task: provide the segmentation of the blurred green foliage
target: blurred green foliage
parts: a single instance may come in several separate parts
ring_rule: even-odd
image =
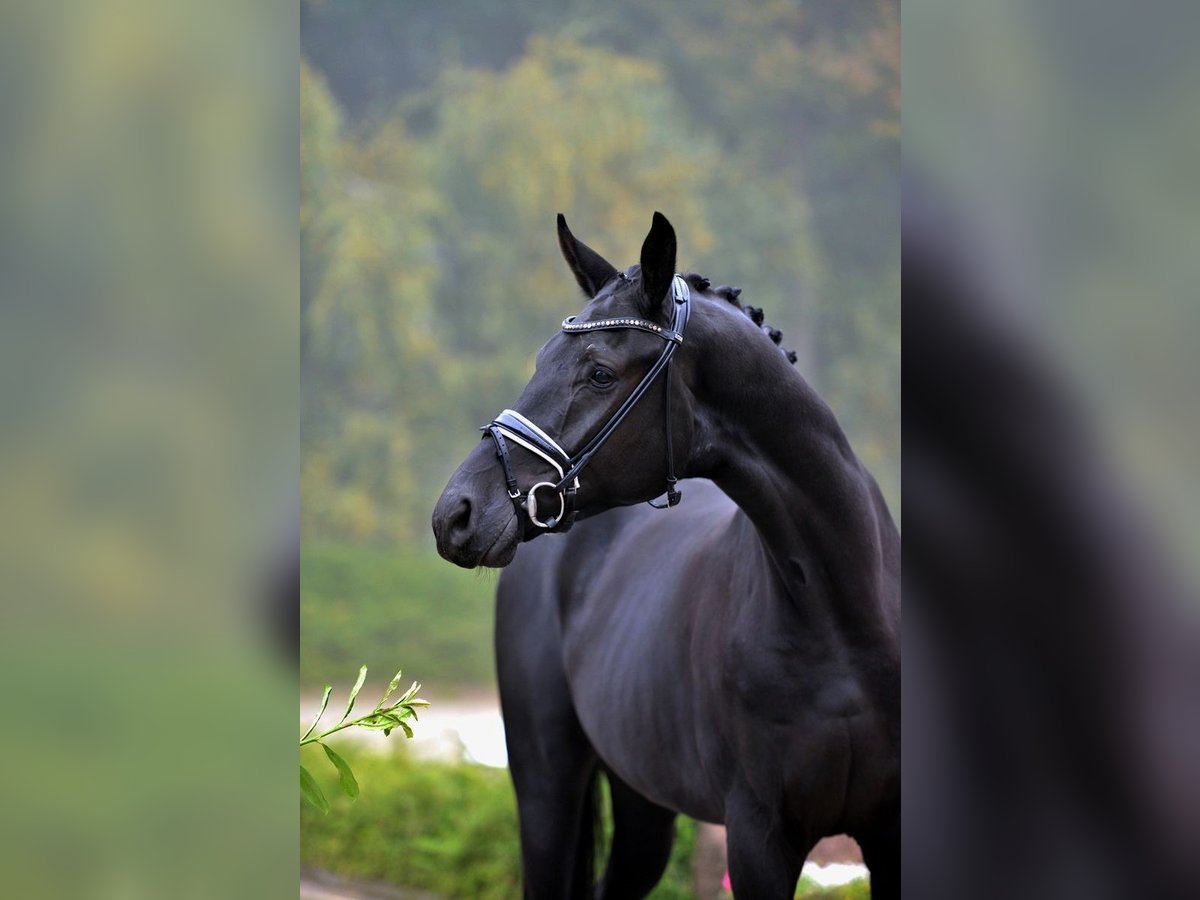
[[[422,681],[436,681],[438,699],[465,689],[494,686],[491,642],[495,577],[461,570],[445,563],[430,549],[384,550],[354,545],[307,542],[301,558],[301,603],[300,674],[302,684],[315,687],[332,672],[347,671],[350,665],[363,660],[372,671],[386,673],[398,658],[405,661],[405,671]]]
[[[654,208],[670,216],[680,236],[680,266],[741,287],[800,354],[799,367],[827,398],[895,508],[899,484],[899,15],[895,2],[833,3],[588,3],[430,4],[362,0],[302,4],[301,139],[302,463],[304,536],[381,545],[428,541],[430,509],[451,471],[477,438],[476,428],[515,398],[531,373],[533,353],[580,299],[556,246],[553,216],[562,210],[578,235],[621,267],[634,261]]]
[[[363,790],[356,802],[337,793],[333,774],[317,772],[331,799],[332,813],[325,815],[303,803],[301,810],[301,856],[303,864],[345,877],[431,891],[442,897],[499,900],[520,896],[520,855],[514,794],[506,771],[467,764],[418,762],[405,751],[382,755],[347,746],[341,750],[353,766]],[[655,900],[685,900],[692,897],[692,857],[696,842],[697,823],[682,816],[677,820],[676,838],[667,872],[651,896]],[[865,880],[832,890],[821,890],[803,880],[797,895],[832,900],[858,900],[869,896]],[[601,789],[601,812],[606,848],[612,829],[606,788]],[[600,872],[605,858],[602,854],[596,868]]]

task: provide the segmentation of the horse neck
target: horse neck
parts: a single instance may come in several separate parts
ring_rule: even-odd
[[[702,390],[698,395],[701,444],[690,473],[711,478],[740,506],[755,526],[780,578],[801,609],[825,596],[834,619],[871,642],[896,640],[899,561],[898,536],[877,484],[853,452],[831,409],[773,347],[760,347],[762,341],[724,341],[724,348],[712,346],[704,358],[723,361],[716,371],[707,367]]]

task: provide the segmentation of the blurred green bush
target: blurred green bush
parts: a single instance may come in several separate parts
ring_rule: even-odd
[[[301,609],[300,670],[302,686],[317,689],[330,672],[353,672],[361,662],[386,678],[397,659],[404,661],[405,672],[414,679],[435,684],[438,700],[456,692],[493,689],[492,628],[495,576],[461,570],[440,559],[432,549],[413,547],[385,550],[345,544],[305,542],[301,562]]]
[[[503,900],[520,896],[520,855],[514,794],[507,771],[478,766],[419,761],[403,750],[386,756],[348,746],[338,748],[354,767],[363,791],[355,802],[335,791],[333,775],[319,770],[317,780],[326,779],[332,810],[327,816],[303,803],[301,810],[301,856],[304,866],[322,869],[344,877],[431,891],[443,897]],[[685,900],[692,897],[692,857],[696,842],[697,823],[682,816],[677,820],[676,839],[667,872],[651,896],[655,900]],[[796,895],[821,900],[866,900],[870,893],[865,879],[839,888],[821,889],[803,879]],[[605,836],[611,833],[606,790],[601,791]]]
[[[359,878],[430,890],[448,897],[506,898],[520,895],[519,855],[514,802],[507,772],[477,766],[415,762],[408,754],[380,755],[357,752],[347,745],[343,752],[353,766],[362,790],[357,802],[334,793],[332,777],[320,771],[317,778],[328,777],[332,811],[326,816],[304,804],[301,813],[301,856],[304,866],[314,866],[351,878]]]

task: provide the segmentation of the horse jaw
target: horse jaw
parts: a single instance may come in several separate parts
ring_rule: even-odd
[[[502,568],[508,565],[513,559],[520,543],[521,531],[519,522],[514,512],[509,518],[507,523],[480,559],[476,565],[491,568]]]

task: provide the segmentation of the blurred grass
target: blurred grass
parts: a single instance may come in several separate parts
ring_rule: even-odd
[[[346,544],[306,542],[302,550],[300,670],[302,688],[311,689],[331,680],[349,680],[362,664],[368,665],[372,677],[385,682],[401,666],[406,677],[427,684],[426,695],[434,700],[452,693],[494,689],[492,634],[495,576],[462,570],[442,560],[432,548],[383,549]]]
[[[325,816],[303,803],[301,807],[301,857],[304,865],[329,871],[345,878],[380,882],[430,891],[442,897],[493,900],[520,897],[520,856],[514,795],[508,772],[474,765],[416,761],[404,750],[386,756],[339,744],[338,750],[348,757],[363,791],[354,803],[337,791],[329,766],[314,764],[311,768],[331,801],[332,811]],[[697,823],[681,816],[677,821],[675,843],[667,872],[651,896],[655,900],[685,900],[692,897],[692,857],[696,844]],[[819,889],[805,878],[796,895],[823,900],[866,900],[870,893],[865,879],[833,889]],[[606,837],[612,832],[605,789],[601,792]]]

